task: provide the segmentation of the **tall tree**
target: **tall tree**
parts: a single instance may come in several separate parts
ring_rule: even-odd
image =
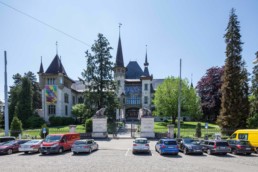
[[[171,77],[166,78],[163,83],[159,85],[155,93],[154,100],[153,100],[155,107],[155,115],[162,116],[171,116],[172,118],[172,123],[175,124],[176,119],[178,115],[178,110],[179,82],[179,78]],[[196,95],[194,96],[193,92],[189,86],[187,80],[182,80],[182,91],[181,98],[182,116],[185,115],[190,115],[192,116],[196,114],[196,111],[192,109],[198,109],[198,107],[193,107],[197,105],[198,99]]]
[[[252,79],[251,96],[249,97],[250,103],[250,115],[248,121],[248,127],[251,128],[258,128],[258,63],[256,62],[252,72]],[[255,53],[256,57],[256,61],[258,60],[258,51]]]
[[[206,72],[206,73],[200,80],[197,84],[197,92],[201,99],[201,105],[204,116],[203,115],[203,120],[214,122],[216,121],[217,117],[219,114],[221,106],[221,91],[220,91],[222,83],[223,67],[210,67]]]
[[[14,75],[13,76],[14,83],[10,88],[10,90],[9,95],[10,93],[9,100],[9,122],[11,123],[13,117],[15,113],[16,106],[17,106],[19,101],[21,97],[19,96],[22,88],[22,79],[26,77],[27,78],[28,78],[31,83],[32,87],[32,108],[33,110],[42,108],[41,107],[41,97],[39,83],[38,85],[37,80],[35,74],[29,71],[30,72],[26,73],[22,76],[18,73]]]
[[[217,120],[218,123],[223,130],[223,132],[227,134],[231,134],[234,130],[240,128],[245,127],[246,123],[246,119],[247,117],[245,113],[249,108],[248,105],[248,97],[248,83],[247,85],[248,79],[247,72],[244,65],[241,54],[242,50],[242,46],[240,31],[240,27],[239,22],[235,13],[235,9],[232,9],[230,13],[229,22],[227,27],[225,36],[226,48],[226,57],[224,70],[223,77],[223,82],[221,90],[222,90],[222,96],[221,109],[220,114]]]
[[[16,112],[18,118],[22,121],[23,125],[25,128],[29,127],[27,123],[28,118],[33,115],[32,102],[32,96],[33,94],[31,82],[28,77],[23,77],[22,80],[21,90],[20,91],[17,105],[15,110],[15,114]]]
[[[113,109],[108,109],[113,113],[109,115],[114,115],[114,110],[115,112],[114,106],[107,106],[107,100],[111,98],[114,100],[116,99],[116,95],[113,93],[116,88],[115,82],[113,81],[112,72],[114,65],[112,61],[111,62],[112,57],[110,53],[111,47],[107,39],[102,34],[98,34],[98,38],[92,46],[91,49],[92,53],[86,51],[87,65],[86,69],[83,71],[82,75],[84,79],[86,86],[85,99],[86,99],[85,103],[87,111],[92,115],[99,109],[103,107],[111,108]]]

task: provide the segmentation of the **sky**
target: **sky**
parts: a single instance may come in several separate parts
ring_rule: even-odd
[[[81,77],[81,73],[86,67],[85,51],[90,50],[91,46],[97,38],[98,33],[102,33],[108,40],[112,48],[111,54],[115,62],[119,31],[119,23],[122,23],[121,30],[121,38],[125,66],[130,61],[137,61],[142,68],[145,60],[146,46],[148,55],[149,69],[154,79],[161,79],[170,76],[179,76],[179,62],[182,58],[182,77],[191,81],[191,74],[194,86],[211,66],[224,66],[226,56],[225,55],[226,46],[224,36],[228,22],[230,10],[234,7],[240,23],[243,46],[242,57],[246,62],[247,69],[251,74],[253,66],[252,62],[255,58],[255,54],[258,50],[258,0],[252,0],[139,0],[64,0],[46,0],[42,1],[36,0],[0,0],[0,100],[4,101],[4,51],[7,51],[8,86],[14,85],[12,76],[17,73],[23,74],[31,70],[35,74],[39,71],[41,55],[45,71],[47,69],[56,54],[56,40],[58,44],[58,51],[65,69],[69,77],[75,80]],[[24,13],[32,17],[23,15]]]

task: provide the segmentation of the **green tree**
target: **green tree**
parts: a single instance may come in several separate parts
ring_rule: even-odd
[[[112,57],[109,50],[113,50],[108,41],[102,34],[98,34],[98,38],[92,46],[91,49],[92,53],[86,51],[87,65],[86,69],[82,72],[82,76],[84,81],[86,85],[85,98],[87,101],[85,102],[86,110],[87,108],[86,114],[92,116],[99,109],[104,107],[113,108],[105,112],[111,119],[115,115],[115,106],[108,106],[107,100],[113,98],[111,99],[115,100],[117,95],[109,93],[116,90],[116,86],[113,80],[112,72],[114,65],[112,61],[111,62]]]
[[[85,130],[86,134],[88,132],[92,132],[93,128],[92,130],[93,124],[92,118],[88,118],[90,119],[87,119],[85,123],[85,127],[86,131]]]
[[[29,117],[33,115],[32,102],[32,93],[33,95],[32,86],[30,81],[27,77],[23,77],[22,80],[21,89],[19,95],[18,101],[17,104],[15,111],[15,112],[18,116],[21,121],[22,121],[24,128],[28,128],[29,127],[28,122]]]
[[[154,114],[158,116],[171,116],[173,124],[175,124],[176,119],[178,115],[178,110],[179,82],[179,78],[171,77],[166,78],[163,83],[159,85],[155,93],[154,100],[153,100],[155,107],[155,109]],[[198,105],[198,99],[196,94],[195,91],[190,88],[187,80],[182,80],[181,104],[182,110],[182,114],[187,115],[195,115],[200,112],[197,112],[198,107],[194,107]]]
[[[19,134],[21,134],[23,129],[22,128],[22,123],[16,115],[13,117],[13,118],[10,128],[11,137],[12,136],[18,137]]]
[[[242,60],[241,52],[242,50],[242,46],[240,31],[240,27],[238,19],[237,21],[237,16],[234,9],[232,9],[230,15],[229,22],[227,27],[225,36],[226,48],[226,55],[225,66],[223,76],[223,82],[221,90],[222,94],[221,110],[219,116],[217,120],[218,123],[222,129],[223,133],[227,134],[231,134],[235,130],[239,128],[244,128],[246,125],[246,121],[248,113],[249,108],[248,97],[248,74],[245,68],[245,64]]]
[[[201,131],[201,124],[199,121],[196,126],[196,131],[195,136],[199,138],[200,138],[202,134]]]
[[[247,122],[248,124],[248,128],[258,128],[258,64],[257,62],[253,68],[252,75],[253,73],[252,78],[251,95],[250,97],[249,95],[250,107],[250,115]],[[258,50],[255,54],[256,56],[256,60],[258,60]]]
[[[84,104],[77,104],[73,106],[72,109],[72,114],[76,116],[76,118],[79,118],[80,122],[82,122],[82,118],[83,118],[87,117],[85,116],[86,108]]]

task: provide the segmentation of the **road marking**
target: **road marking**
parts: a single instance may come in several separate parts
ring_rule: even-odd
[[[125,154],[125,156],[128,156],[128,151],[129,153],[130,148],[128,148]]]

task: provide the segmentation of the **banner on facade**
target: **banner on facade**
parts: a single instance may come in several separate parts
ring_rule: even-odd
[[[55,85],[46,85],[45,87],[45,91],[46,103],[49,104],[55,104],[57,101],[57,86]]]

